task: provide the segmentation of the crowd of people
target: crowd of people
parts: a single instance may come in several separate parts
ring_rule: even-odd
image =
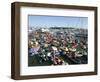
[[[82,36],[78,36],[70,32],[64,31],[60,31],[60,30],[58,31],[53,31],[55,32],[47,31],[44,32],[40,31],[34,31],[30,33],[29,34],[28,49],[28,53],[29,57],[36,57],[36,56],[38,57],[37,64],[41,64],[41,66],[44,62],[48,62],[48,60],[50,64],[48,65],[59,65],[74,64],[87,64],[88,58],[87,60],[88,55],[88,51],[87,36],[85,38],[84,32]],[[34,63],[35,60],[34,59],[29,63]]]

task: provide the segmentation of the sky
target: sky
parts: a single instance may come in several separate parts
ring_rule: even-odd
[[[83,28],[87,29],[88,27],[88,18],[86,17],[77,17],[63,16],[49,16],[35,15],[29,15],[28,18],[28,23],[29,27],[48,27],[46,28],[58,26],[59,27],[70,27],[79,28]]]

